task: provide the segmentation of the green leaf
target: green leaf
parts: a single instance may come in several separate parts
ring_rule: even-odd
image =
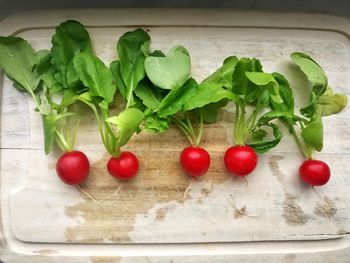
[[[38,95],[39,95],[40,107],[41,113],[45,115],[46,115],[50,114],[51,110],[51,105],[53,104],[46,85],[44,84],[41,91]]]
[[[158,57],[165,57],[166,55],[160,50],[155,50],[149,54],[149,56]]]
[[[156,95],[157,92],[153,86],[154,85],[148,81],[150,80],[145,79],[141,81],[137,87],[134,92],[137,97],[141,99],[143,104],[147,107],[153,110],[155,110],[159,107],[160,103]]]
[[[261,141],[267,136],[267,132],[266,131],[262,129],[257,129],[259,130],[254,130],[252,133],[252,138],[253,142],[256,142]]]
[[[276,103],[280,104],[284,103],[279,93],[279,86],[272,74],[270,74],[262,72],[246,72],[246,75],[249,80],[256,85],[262,88],[268,88],[269,90],[269,95],[272,101]]]
[[[191,62],[189,54],[185,47],[181,46],[174,46],[168,53],[166,57],[155,57],[149,56],[145,61],[145,68],[147,75],[153,84],[163,89],[175,89],[183,86],[189,77],[191,72]]]
[[[168,94],[161,102],[157,111],[159,116],[162,117],[173,115],[182,110],[186,102],[196,94],[198,89],[198,85],[194,79],[190,78],[184,85],[177,88],[171,90]]]
[[[129,32],[126,33],[119,38],[117,45],[117,50],[119,57],[119,71],[124,83],[126,88],[126,92],[120,91],[125,94],[124,96],[127,102],[127,107],[134,105],[133,98],[133,92],[136,88],[139,82],[144,78],[145,74],[145,68],[144,64],[148,47],[149,46],[150,38],[148,34],[144,30],[140,29],[136,29],[135,31]],[[117,83],[118,87],[121,88],[119,85],[121,83]],[[113,66],[118,67],[118,64]]]
[[[256,140],[252,142],[247,144],[248,145],[252,147],[258,154],[261,154],[266,152],[273,148],[279,143],[282,138],[282,132],[280,131],[278,126],[272,123],[267,123],[263,125],[272,128],[273,132],[273,139],[267,140],[263,140],[266,136],[267,132],[265,130],[259,129],[257,131],[253,131],[252,137]]]
[[[259,86],[265,86],[271,83],[276,84],[278,84],[272,75],[272,74],[261,72],[245,72],[245,74],[250,81]]]
[[[127,99],[127,89],[123,80],[122,76],[120,72],[120,61],[116,60],[110,64],[110,69],[112,73],[114,80],[120,93],[125,100]]]
[[[101,104],[101,106],[112,102],[116,91],[116,86],[114,85],[113,78],[111,71],[104,64],[99,58],[89,53],[80,53],[75,56],[73,61],[75,69],[80,79],[85,86],[89,88],[89,92],[91,97],[98,97],[103,99],[104,104]]]
[[[258,121],[258,125],[262,125],[271,121],[275,119],[280,118],[286,117],[287,118],[292,118],[293,116],[294,115],[288,112],[274,111],[269,111],[261,116]]]
[[[202,113],[203,119],[204,122],[210,124],[208,123],[213,123],[217,121],[218,113],[218,109],[223,107],[227,105],[228,101],[227,99],[223,99],[223,100],[216,102],[208,104],[201,108],[200,109]]]
[[[44,135],[44,144],[45,154],[49,154],[51,151],[55,140],[56,122],[55,116],[51,115],[42,115],[42,119]]]
[[[304,53],[298,52],[294,52],[290,55],[293,60],[299,67],[307,77],[310,82],[312,83],[313,89],[313,93],[314,91],[317,96],[320,96],[325,90],[327,86],[328,82],[327,78],[325,73],[319,64],[308,55]]]
[[[327,116],[340,112],[347,104],[348,99],[346,95],[342,94],[334,93],[332,89],[329,87],[327,87],[326,91],[319,97],[317,101],[317,105],[318,109],[320,109],[322,116]]]
[[[257,100],[261,98],[260,94],[261,96],[262,89],[260,89],[253,83],[247,78],[246,72],[262,72],[262,67],[260,61],[254,58],[252,59],[246,58],[242,58],[237,62],[233,73],[232,80],[232,89],[233,93],[242,99],[242,101],[248,102],[252,102]]]
[[[111,117],[106,120],[108,122],[113,124],[117,126],[118,132],[118,137],[117,144],[119,148],[126,144],[130,139],[133,134],[138,130],[140,125],[144,118],[144,117],[143,113],[139,110],[134,108],[128,108],[123,111],[117,116]]]
[[[78,95],[72,90],[66,90],[63,94],[63,96],[60,105],[63,109],[64,108],[74,103],[78,100],[79,95]]]
[[[168,131],[170,121],[169,118],[160,118],[157,114],[153,114],[146,117],[144,124],[144,129],[149,132],[152,133],[161,133],[166,131],[167,129]]]
[[[77,53],[83,52],[92,53],[92,47],[89,35],[85,28],[82,24],[77,21],[69,20],[56,27],[55,33],[52,38],[52,49],[51,47],[52,62],[57,72],[57,80],[66,88],[68,88],[67,73],[69,65]]]
[[[270,106],[273,110],[283,112],[289,112],[290,114],[294,114],[294,99],[292,90],[286,78],[282,75],[278,73],[272,73],[272,75],[277,83],[278,83],[279,89],[279,93],[283,103],[279,103],[273,100],[270,100]]]
[[[306,127],[302,128],[302,130],[301,135],[305,143],[313,148],[318,151],[321,151],[323,147],[323,129],[322,118],[318,117],[307,125]]]
[[[38,76],[33,70],[34,65],[37,63],[37,57],[34,51],[28,42],[18,37],[8,36],[10,37],[4,37],[0,36],[0,68],[4,71],[8,78],[15,82],[14,87],[21,91],[32,92],[36,90],[38,82],[37,81]]]
[[[41,50],[36,53],[37,58],[37,62],[35,66],[35,68],[38,74],[43,74],[49,70],[53,69],[52,68],[51,60],[52,58],[49,50]]]
[[[79,100],[83,100],[85,101],[92,102],[92,98],[90,93],[89,92],[85,92],[85,93],[80,94],[78,97]]]
[[[37,60],[37,61],[41,61],[41,60],[46,58],[46,59],[51,56],[50,51],[51,50],[44,49],[42,50],[40,50],[36,52]]]
[[[51,62],[52,57],[51,56],[50,51],[46,50],[42,50],[37,53],[38,61],[38,62],[35,67],[35,68],[40,78],[45,84],[51,95],[59,92],[63,89],[61,85],[56,79],[54,74],[54,70],[53,66]]]
[[[87,91],[87,86],[86,88],[80,79],[79,76],[76,71],[74,65],[73,60],[68,64],[66,78],[67,76],[67,82],[68,86],[78,94],[82,93],[86,91]]]
[[[236,65],[238,61],[238,58],[234,56],[230,56],[225,59],[222,66],[202,82],[203,83],[215,83],[223,87],[230,89],[232,88],[232,75]]]
[[[136,96],[134,96],[134,105],[130,108],[135,108],[141,110],[143,112],[148,108],[145,106],[140,98]]]
[[[197,91],[194,95],[194,96],[187,100],[184,106],[184,111],[186,111],[191,110],[196,108],[200,108],[211,103],[217,102],[222,100],[225,99],[233,100],[237,100],[237,96],[232,93],[232,92],[227,90],[223,88],[222,87],[221,85],[214,82],[204,82],[200,84],[199,83]]]
[[[309,99],[309,104],[307,106],[300,109],[300,113],[304,116],[308,118],[314,118],[312,117],[316,114],[317,106],[317,95],[313,92],[311,92]]]

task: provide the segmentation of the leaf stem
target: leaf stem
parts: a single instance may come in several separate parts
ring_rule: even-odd
[[[103,130],[102,124],[99,113],[98,112],[94,104],[88,101],[81,99],[79,100],[84,103],[92,109],[95,115],[99,130],[102,141],[105,147],[107,148],[105,134]]]
[[[121,152],[117,142],[118,141],[118,137],[115,134],[109,122],[105,121],[108,119],[108,111],[104,109],[101,109],[103,115],[104,123],[104,127],[105,131],[104,131],[106,143],[108,145],[107,150],[113,157],[119,157],[119,156]]]
[[[132,77],[130,81],[131,81],[129,88],[129,93],[126,100],[127,101],[126,108],[126,109],[130,107],[131,105],[131,100],[133,95],[133,91],[134,89],[133,87],[134,83],[133,85],[134,82]]]
[[[187,127],[188,127],[191,134],[195,139],[195,135],[193,127],[191,121],[188,117],[186,117]]]
[[[73,150],[72,149],[70,145],[68,144],[62,133],[56,130],[55,132],[57,136],[56,139],[57,139],[57,143],[61,149],[61,150],[65,152],[69,152]]]
[[[297,134],[296,133],[294,126],[292,123],[288,122],[289,126],[290,126],[290,130],[294,138],[299,149],[302,153],[307,159],[313,159],[314,152],[312,148],[308,147],[307,146],[302,144]]]
[[[203,114],[201,110],[200,109],[199,118],[199,129],[196,141],[196,146],[199,146],[201,142],[203,134],[204,127],[203,126]]]
[[[256,121],[258,114],[262,109],[262,107],[259,101],[252,113],[247,120],[245,124],[246,129],[245,132],[244,143],[248,138],[248,137],[251,132],[256,126]]]
[[[73,144],[71,139],[70,136],[69,125],[70,121],[70,117],[68,115],[66,119],[65,117],[65,122],[64,126],[66,127],[64,127],[65,133],[65,138],[67,138],[67,142],[71,147],[72,149]],[[70,107],[69,104],[66,108],[67,112],[69,112]]]
[[[63,153],[64,151],[65,153],[65,148],[61,142],[58,138],[57,136],[56,138],[56,142],[59,147]]]
[[[238,103],[240,102],[236,103],[236,113],[234,127],[234,135],[235,143],[238,145],[244,145],[245,141],[245,137],[246,132],[245,125],[245,104],[243,103]]]
[[[78,118],[77,122],[74,128],[72,137],[71,138],[71,147],[73,148],[75,144],[78,130],[79,129],[80,121],[82,119]]]
[[[27,90],[31,95],[37,108],[42,115],[46,115],[46,113],[42,110],[37,98],[32,89],[28,88],[30,89],[27,89]]]
[[[235,110],[236,108],[235,115],[235,119],[233,125],[233,137],[235,141],[236,144],[237,132],[237,131],[239,116],[239,108],[238,103],[235,103]]]
[[[105,130],[110,134],[112,140],[117,140],[117,136],[114,134],[113,130],[110,125],[110,123],[106,121],[108,118],[108,112],[105,110],[101,110],[103,115],[104,121]]]
[[[194,145],[195,143],[195,139],[193,138],[193,134],[191,134],[190,130],[185,123],[180,120],[179,121],[176,117],[172,117],[172,119],[175,123],[181,130],[185,135],[189,141],[191,145]]]

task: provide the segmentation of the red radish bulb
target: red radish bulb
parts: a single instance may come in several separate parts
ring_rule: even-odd
[[[74,185],[82,183],[87,177],[89,172],[90,167],[88,159],[84,153],[79,151],[70,151],[72,152],[67,152],[62,155],[59,159],[56,165],[56,170],[58,175],[63,182],[70,185]]]
[[[329,181],[331,173],[330,170],[329,166],[324,162],[319,160],[306,160],[300,167],[299,172],[301,179],[305,182],[313,186],[320,186],[325,184]]]
[[[133,178],[137,174],[139,167],[139,163],[137,157],[132,153],[128,151],[123,151],[120,156],[116,158],[114,157],[110,158],[107,165],[108,172],[114,177],[118,178],[119,179],[129,179]]]
[[[257,155],[253,148],[249,147],[251,146],[247,146],[235,145],[237,146],[233,146],[226,150],[224,157],[224,161],[226,167],[230,173],[239,176],[245,176],[249,174],[256,168],[257,162]]]
[[[192,177],[196,177],[204,175],[208,170],[210,165],[210,156],[208,152],[204,149],[199,147],[191,146],[190,147],[186,147],[182,152],[180,156],[180,163],[182,168],[186,174]]]

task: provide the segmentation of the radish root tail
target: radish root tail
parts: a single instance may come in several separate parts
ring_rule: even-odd
[[[76,185],[76,189],[81,193],[90,199],[96,202],[99,201],[95,198],[85,190],[83,188],[82,189],[80,185]]]
[[[114,196],[117,195],[122,187],[122,185],[120,185],[112,194],[108,196],[103,198],[100,200],[98,200],[98,202],[102,202],[108,199],[109,199]]]
[[[183,195],[183,199],[184,201],[187,197],[188,192],[190,191],[192,187],[193,182],[192,180],[186,189]]]
[[[81,193],[90,199],[94,201],[99,203],[111,198],[111,197],[115,195],[119,192],[122,187],[122,185],[121,185],[110,195],[99,200],[97,199],[85,190],[79,185],[76,185],[76,189]]]

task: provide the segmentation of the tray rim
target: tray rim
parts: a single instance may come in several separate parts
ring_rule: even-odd
[[[29,29],[54,27],[65,19],[76,19],[83,22],[87,26],[103,27],[118,23],[118,27],[129,26],[156,26],[160,27],[171,26],[180,26],[193,27],[197,26],[206,27],[237,27],[248,28],[301,29],[319,30],[330,31],[341,33],[350,38],[350,18],[328,14],[316,13],[284,12],[276,13],[272,11],[252,11],[213,9],[172,9],[159,8],[153,9],[137,8],[105,9],[61,9],[26,11],[16,13],[8,16],[0,21],[0,35],[14,35]],[[41,18],[50,16],[50,20],[43,23]],[[102,14],[105,16],[103,20],[95,18]],[[182,13],[181,19],[176,18],[176,13]],[[168,17],[164,23],[160,15]],[[138,10],[136,16],[130,15],[136,10]],[[28,24],[28,18],[32,18],[29,26]]]

